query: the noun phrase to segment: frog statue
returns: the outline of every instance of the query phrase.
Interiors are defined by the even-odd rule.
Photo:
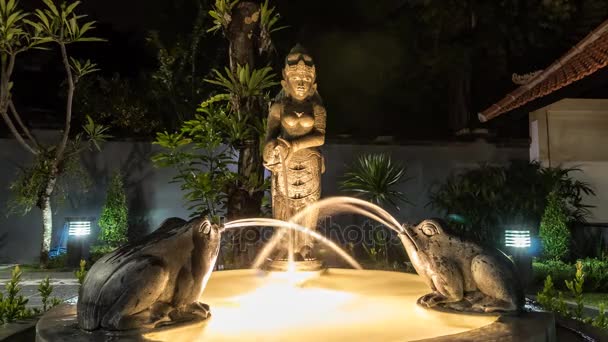
[[[504,254],[498,250],[483,247],[475,243],[456,237],[445,230],[438,220],[426,220],[415,226],[403,225],[403,232],[399,236],[413,265],[417,272],[425,281],[433,291],[418,299],[418,304],[425,307],[434,307],[463,312],[478,312],[482,313],[503,312],[520,312],[524,303],[523,290],[515,269],[514,263]]]
[[[197,218],[188,222],[177,218],[169,218],[157,230],[135,243],[126,245],[104,256],[91,267],[81,287],[77,307],[78,323],[81,329],[92,331],[97,329],[114,330],[147,329],[163,326],[204,320],[210,315],[208,305],[198,302],[216,262],[220,245],[221,228],[203,218]]]
[[[287,55],[283,71],[282,90],[270,106],[263,155],[265,167],[272,172],[271,186],[273,218],[287,221],[298,212],[318,200],[321,194],[321,176],[324,171],[324,160],[319,148],[325,143],[326,111],[317,90],[315,65],[311,56],[298,44]],[[292,242],[295,253],[303,259],[307,259],[312,249],[312,240],[307,235],[295,234]],[[310,212],[299,224],[312,230],[316,229],[318,213]]]

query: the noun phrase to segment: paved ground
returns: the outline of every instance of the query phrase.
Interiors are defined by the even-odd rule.
[[[41,298],[38,293],[37,288],[41,281],[47,276],[49,276],[53,290],[52,297],[57,297],[63,300],[69,299],[77,296],[79,285],[73,273],[74,272],[35,272],[25,270],[23,272],[21,285],[22,289],[20,294],[29,299],[27,307],[37,307],[41,306]],[[10,280],[12,267],[9,265],[0,265],[0,292],[5,292],[5,285]]]

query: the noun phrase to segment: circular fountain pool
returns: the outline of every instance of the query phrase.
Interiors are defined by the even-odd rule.
[[[416,299],[428,292],[428,288],[417,275],[393,272],[329,269],[324,274],[275,272],[265,274],[250,270],[218,272],[213,274],[202,298],[212,307],[212,317],[200,331],[194,333],[191,340],[210,341],[380,341],[414,340],[458,333],[481,327],[495,321],[498,316],[465,316],[426,310],[416,305]],[[148,336],[154,339],[160,336]]]
[[[154,341],[410,341],[460,333],[492,324],[499,316],[476,316],[445,313],[423,309],[416,304],[416,299],[428,292],[428,287],[417,275],[397,272],[330,269],[322,273],[290,272],[264,272],[253,270],[220,271],[213,273],[201,299],[211,307],[212,317],[205,322],[191,326],[144,333],[142,337]],[[75,307],[65,306],[44,316],[38,326],[39,341],[75,341],[77,335],[86,334],[89,340],[104,340],[108,333],[83,333],[76,328]],[[135,336],[127,334],[120,337],[115,335],[112,340],[132,340]]]

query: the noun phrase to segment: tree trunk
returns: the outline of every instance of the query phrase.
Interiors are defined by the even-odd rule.
[[[226,36],[229,41],[229,59],[231,72],[236,73],[237,67],[248,65],[251,71],[256,68],[256,56],[258,56],[258,50],[260,31],[260,7],[258,3],[249,1],[241,1],[231,13],[232,20],[226,31]],[[240,181],[228,192],[227,216],[229,220],[250,217],[259,217],[261,213],[261,207],[263,195],[263,191],[256,189],[252,189],[250,184],[244,184]],[[259,137],[256,133],[250,141],[246,141],[239,147],[238,174],[240,180],[254,180],[258,184],[262,184],[264,169],[259,148]],[[263,102],[248,98],[244,98],[235,101],[233,110],[262,119],[266,114]],[[250,229],[242,231],[235,247],[238,248],[241,262],[246,264],[251,261],[249,256],[253,254],[251,249],[255,248],[253,241],[245,241],[244,236],[255,236]]]
[[[40,268],[46,268],[48,264],[48,254],[49,254],[52,236],[52,220],[53,222],[51,203],[50,197],[42,198],[42,212],[43,220],[42,235],[42,239],[40,253]]]
[[[40,199],[39,206],[42,212],[43,223],[42,232],[42,237],[40,253],[40,268],[46,268],[48,264],[48,256],[50,251],[53,232],[53,218],[51,202],[51,196],[54,190],[54,187],[56,183],[56,175],[51,175],[49,179],[44,193]]]
[[[237,65],[249,65],[251,71],[256,67],[257,46],[259,42],[260,28],[260,7],[258,3],[249,1],[241,1],[232,12],[232,19],[226,33],[230,45],[229,56],[231,72],[236,73]],[[230,220],[261,215],[261,203],[263,195],[262,191],[252,191],[241,184],[237,184],[235,189],[230,190],[227,209],[227,216]],[[238,173],[241,180],[255,180],[260,184],[263,179],[264,169],[259,148],[259,136],[255,135],[250,141],[246,141],[239,148]],[[248,115],[252,115],[259,119],[263,118],[266,114],[262,102],[247,98],[235,102],[233,110]]]

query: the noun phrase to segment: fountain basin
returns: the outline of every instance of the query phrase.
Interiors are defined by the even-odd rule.
[[[213,273],[201,300],[211,306],[212,317],[204,322],[188,326],[144,332],[121,333],[116,335],[101,331],[90,333],[79,330],[76,325],[75,306],[65,305],[52,310],[39,321],[37,328],[37,341],[103,341],[110,338],[114,341],[146,340],[159,341],[283,341],[410,341],[430,339],[442,340],[442,336],[451,335],[448,340],[470,340],[474,336],[476,340],[500,339],[506,341],[553,341],[555,337],[553,317],[549,314],[528,313],[518,317],[507,317],[448,313],[425,309],[416,305],[416,300],[430,290],[418,275],[396,272],[329,269],[321,275],[317,272],[264,272],[253,270],[222,271]]]

